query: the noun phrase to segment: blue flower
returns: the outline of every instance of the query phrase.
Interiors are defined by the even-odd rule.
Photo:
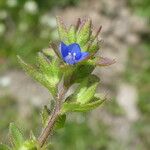
[[[75,43],[68,45],[67,45],[62,42],[61,41],[60,47],[60,51],[63,59],[67,64],[72,65],[73,65],[85,59],[89,56],[89,53],[87,52],[81,52],[81,48],[80,48],[79,44]]]

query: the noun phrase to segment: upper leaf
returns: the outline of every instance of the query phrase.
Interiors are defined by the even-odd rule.
[[[41,57],[39,57],[39,70],[27,64],[19,57],[18,56],[18,60],[22,67],[27,73],[28,74],[34,79],[40,83],[48,89],[52,94],[52,95],[56,95],[57,91],[57,85],[59,81],[59,79],[61,75],[59,71],[59,68],[57,68],[56,63],[57,62],[52,62],[51,64],[47,64],[46,60],[45,60]]]
[[[9,127],[9,134],[10,132],[11,141],[14,147],[17,149],[24,143],[24,139],[22,133],[20,131],[14,123],[11,123]]]
[[[57,26],[60,39],[62,41],[66,44],[68,44],[68,36],[66,27],[60,17],[57,17]]]
[[[69,30],[68,33],[68,38],[69,44],[77,42],[76,41],[76,30],[75,26],[71,25]]]
[[[85,45],[90,38],[91,30],[91,21],[92,20],[88,19],[81,25],[81,27],[78,32],[77,35],[77,44],[78,42],[80,46],[81,44],[81,47]]]

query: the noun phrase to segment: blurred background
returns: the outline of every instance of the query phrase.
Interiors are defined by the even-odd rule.
[[[31,129],[38,136],[41,129],[40,122],[40,114],[39,109],[50,100],[48,91],[36,83],[26,75],[19,66],[16,60],[16,55],[20,55],[28,62],[34,62],[36,52],[44,48],[48,47],[50,41],[58,41],[58,34],[56,30],[56,24],[55,15],[61,15],[67,24],[74,23],[78,17],[83,17],[88,16],[93,20],[94,28],[98,28],[100,24],[103,27],[101,35],[102,43],[101,49],[99,53],[103,56],[116,59],[117,63],[109,67],[102,68],[98,68],[94,71],[101,79],[101,81],[98,92],[107,96],[109,100],[105,104],[104,106],[87,114],[72,114],[68,116],[65,128],[58,131],[54,136],[52,140],[55,146],[53,150],[143,150],[149,150],[150,146],[150,116],[150,88],[150,1],[148,0],[70,0],[0,0],[0,142],[9,143],[8,130],[9,123],[13,121],[19,125],[28,137]]]

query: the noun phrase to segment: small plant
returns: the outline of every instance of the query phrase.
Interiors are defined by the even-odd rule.
[[[71,112],[86,112],[91,110],[103,104],[106,98],[102,98],[96,93],[96,89],[98,85],[99,81],[98,77],[92,73],[96,66],[107,66],[112,64],[116,61],[101,57],[95,55],[100,48],[100,42],[98,38],[99,34],[101,30],[101,26],[97,31],[92,31],[92,23],[90,19],[80,20],[79,18],[76,25],[72,25],[67,29],[63,22],[62,22],[61,18],[57,17],[58,31],[60,39],[60,42],[58,46],[53,43],[50,44],[50,48],[42,50],[38,55],[36,60],[36,65],[32,66],[26,63],[18,56],[18,60],[22,67],[26,72],[29,75],[35,80],[48,89],[52,97],[51,101],[54,105],[50,109],[48,106],[44,106],[43,110],[41,112],[43,129],[39,137],[37,139],[32,133],[29,139],[25,140],[23,136],[19,130],[14,123],[10,123],[10,129],[9,127],[12,146],[12,149],[5,145],[0,144],[0,150],[45,150],[50,149],[48,139],[51,134],[55,131],[63,127],[65,123],[67,114]],[[70,88],[76,83],[77,87],[72,94],[68,92]]]

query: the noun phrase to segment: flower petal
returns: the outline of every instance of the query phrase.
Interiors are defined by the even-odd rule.
[[[76,62],[73,57],[68,55],[68,56],[65,57],[64,60],[66,63],[72,65],[76,63]]]
[[[80,44],[74,43],[68,46],[69,51],[71,54],[75,54],[75,58],[78,59],[80,59],[82,54],[81,53],[81,49],[79,45]]]
[[[74,43],[72,44],[71,44],[68,46],[69,52],[73,53],[71,54],[76,53],[81,53],[81,49],[79,45],[80,44]]]
[[[66,43],[61,42],[60,46],[60,50],[62,57],[66,57],[68,54],[69,50],[67,45],[64,44]]]
[[[79,62],[85,59],[89,56],[89,53],[87,52],[82,52],[81,55],[80,59],[79,59],[75,61]]]

